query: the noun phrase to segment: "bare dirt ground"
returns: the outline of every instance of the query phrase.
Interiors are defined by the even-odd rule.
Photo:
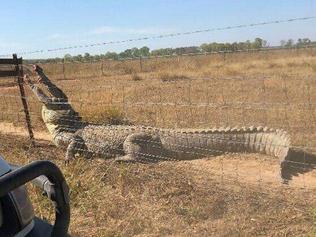
[[[28,132],[27,131],[24,127],[21,127],[17,126],[12,123],[8,122],[0,122],[0,133],[7,134],[15,135],[20,136],[26,137],[28,136]],[[37,139],[49,141],[51,141],[51,137],[49,133],[42,131],[44,132],[39,131],[35,131],[34,133],[34,137]]]

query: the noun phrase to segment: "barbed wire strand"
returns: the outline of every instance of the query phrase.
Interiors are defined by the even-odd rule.
[[[143,108],[145,105],[150,106],[164,106],[173,108],[176,114],[176,118],[175,128],[182,125],[178,122],[184,119],[183,114],[180,115],[181,107],[189,107],[190,111],[188,119],[192,121],[192,107],[203,107],[212,108],[211,113],[216,109],[220,109],[225,126],[227,126],[232,122],[228,114],[228,109],[234,108],[234,103],[238,105],[237,109],[245,110],[249,108],[253,110],[264,110],[264,115],[261,119],[261,123],[268,123],[268,119],[267,114],[268,106],[277,105],[285,111],[285,127],[299,130],[298,128],[290,124],[290,117],[287,112],[290,106],[306,106],[309,111],[313,113],[315,109],[310,90],[310,81],[304,80],[308,85],[306,96],[309,97],[303,102],[298,103],[292,101],[289,94],[290,89],[288,86],[289,81],[284,81],[286,77],[283,77],[282,86],[285,102],[273,102],[269,103],[266,101],[267,97],[267,87],[264,80],[258,79],[262,84],[258,88],[263,90],[263,101],[257,102],[243,101],[245,100],[230,102],[228,98],[227,84],[214,84],[214,86],[220,86],[222,102],[220,103],[208,100],[202,103],[201,102],[195,103],[192,100],[192,89],[193,83],[187,84],[189,98],[184,102],[178,102],[175,97],[173,102],[151,102],[147,101],[137,102],[132,102],[128,101],[128,96],[127,91],[131,88],[121,85],[122,94],[122,101],[117,103],[111,100],[110,105],[122,105],[124,113],[124,117],[129,117],[128,108],[135,106]],[[188,154],[195,155],[202,155],[206,153],[223,153],[223,150],[219,149],[206,148],[199,146],[188,146],[175,143],[171,144],[175,150],[181,152],[184,148]],[[12,105],[17,109],[20,105],[17,99],[21,96],[1,94],[0,97],[4,98],[5,104],[5,108],[9,109]],[[144,153],[138,154],[150,161],[165,160],[173,161],[177,160],[176,157],[171,157],[160,155],[155,155]],[[74,132],[72,126],[79,122],[77,116],[72,116],[68,119],[61,119],[65,122],[71,122],[72,125],[63,125],[59,127],[67,132]],[[79,100],[74,100],[70,102],[79,103],[81,110],[84,105],[106,105],[102,100],[98,103],[89,102],[80,95]],[[303,174],[306,169],[307,162],[306,162],[305,151],[303,161],[304,162],[291,160],[285,161],[291,165],[303,165]],[[184,137],[197,136],[202,138],[208,135],[204,134],[197,134],[193,131],[179,134]],[[231,138],[226,138],[224,134],[214,138],[214,142],[232,142]],[[233,179],[238,183],[240,182],[240,170],[237,163],[235,163],[235,175]],[[149,146],[153,145],[153,148],[157,148],[157,142],[152,140],[138,140],[145,143]],[[306,144],[302,146],[293,145],[292,148],[303,149],[316,147],[312,144]],[[226,178],[226,173],[224,173],[224,164],[223,157],[221,157],[221,171],[222,179]],[[262,140],[254,142],[254,146],[264,146],[266,145]],[[262,186],[262,171],[259,167],[259,173],[260,177],[257,181]],[[273,145],[280,148],[285,147],[281,144],[271,142],[270,146]],[[10,112],[20,121],[19,113],[15,111]],[[235,146],[244,145],[244,142],[234,141]],[[302,128],[311,130],[313,126],[307,126],[303,124]],[[100,146],[100,143],[91,141],[92,145]],[[171,132],[171,136],[178,136],[179,133]],[[27,97],[26,99],[36,101],[33,97]],[[39,112],[33,112],[36,116],[40,118]],[[228,80],[229,84],[235,82],[235,80]],[[9,111],[1,111],[2,116]],[[223,132],[229,128],[220,128]],[[112,92],[117,87],[110,87]],[[120,148],[117,152],[123,152],[124,150]],[[5,121],[13,118],[5,117]],[[94,91],[88,91],[89,96]],[[118,129],[114,125],[112,129]],[[300,131],[304,136],[304,131]],[[85,148],[81,150],[87,152]],[[171,130],[163,130],[166,131],[173,131]],[[161,88],[160,92],[163,93]]]
[[[62,51],[80,48],[89,48],[93,47],[100,46],[125,43],[139,41],[154,40],[158,39],[176,37],[195,34],[206,33],[210,32],[228,30],[244,28],[253,27],[276,24],[295,22],[300,21],[304,21],[316,19],[316,16],[308,16],[306,17],[290,18],[288,19],[267,21],[255,23],[245,24],[220,27],[198,30],[188,31],[184,32],[180,32],[168,34],[164,34],[152,36],[146,36],[142,37],[123,40],[112,41],[96,43],[91,43],[76,45],[57,48],[46,49],[32,50],[33,51],[15,52],[19,55],[28,55],[49,52],[53,52]],[[2,54],[0,57],[12,56],[10,54]]]

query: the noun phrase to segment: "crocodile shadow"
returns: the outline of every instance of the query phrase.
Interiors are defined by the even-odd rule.
[[[302,150],[290,148],[287,156],[284,162],[282,163],[281,168],[281,175],[284,181],[287,185],[289,181],[295,176],[309,172],[316,168],[316,155],[312,153]]]

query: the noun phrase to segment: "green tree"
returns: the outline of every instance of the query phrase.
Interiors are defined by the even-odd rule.
[[[313,42],[309,39],[308,38],[304,38],[303,40],[303,44],[306,45],[311,43]]]
[[[140,57],[141,55],[140,54],[140,50],[137,48],[135,47],[131,49],[131,56],[134,57]]]
[[[255,38],[254,42],[252,44],[252,48],[257,49],[262,48],[264,43],[263,44],[264,40],[260,38]]]
[[[70,54],[66,54],[65,56],[64,54],[64,60],[67,61],[72,61],[72,56]]]
[[[99,61],[101,60],[101,56],[100,55],[96,55],[92,58],[94,58],[94,60]]]
[[[107,52],[104,56],[105,58],[110,59],[117,60],[118,58],[118,54],[115,52]]]
[[[158,56],[171,55],[175,53],[174,49],[170,48],[161,48],[163,49],[152,50],[151,53],[152,56]]]
[[[285,47],[293,47],[294,45],[294,40],[292,39],[290,39],[286,42]]]
[[[150,55],[150,48],[146,47],[148,46],[143,46],[143,47],[139,49],[140,55],[141,56],[145,57],[149,57]]]
[[[211,52],[211,48],[210,44],[205,43],[201,45],[200,48],[201,48],[203,52]]]
[[[89,61],[93,58],[92,57],[89,53],[85,53],[83,59],[84,57],[84,61]]]
[[[133,53],[132,55],[133,52],[132,49],[126,49],[126,50],[120,53],[119,54],[119,58],[132,58],[133,57]]]
[[[83,60],[83,58],[81,54],[78,55],[73,57],[73,60],[76,61],[82,62]]]

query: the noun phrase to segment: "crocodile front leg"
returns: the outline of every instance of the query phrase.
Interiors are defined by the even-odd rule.
[[[159,136],[155,136],[150,134],[144,133],[136,133],[128,136],[125,140],[123,144],[123,148],[124,150],[125,156],[119,157],[115,159],[115,161],[122,162],[146,162],[144,163],[151,162],[156,162],[160,160],[164,156],[163,147]]]
[[[67,163],[71,161],[75,158],[75,155],[79,153],[80,154],[84,154],[86,158],[88,155],[88,151],[83,139],[79,136],[74,136],[71,140],[67,148],[66,155],[66,159],[65,159]]]

